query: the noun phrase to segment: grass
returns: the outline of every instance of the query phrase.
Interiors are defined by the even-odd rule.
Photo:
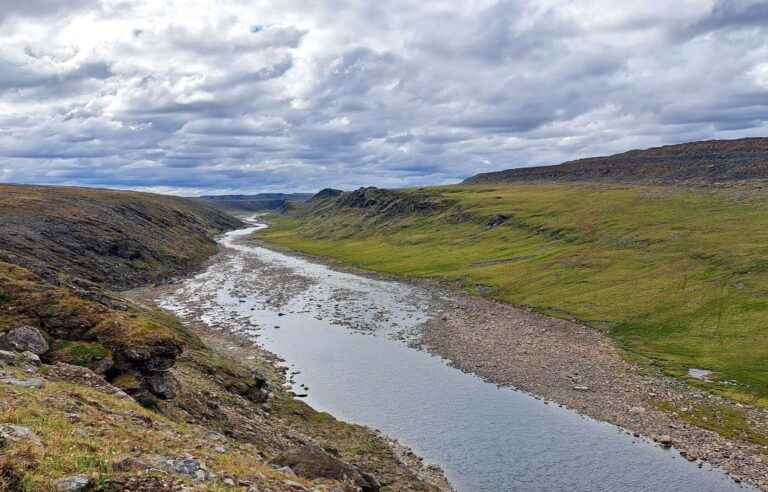
[[[89,367],[94,364],[108,357],[111,357],[111,352],[98,342],[60,341],[54,345],[52,356],[54,360],[85,367]]]
[[[695,404],[678,405],[665,401],[660,401],[655,404],[656,409],[668,412],[675,412],[681,420],[689,423],[715,432],[727,438],[745,441],[757,444],[764,454],[768,454],[768,435],[755,431],[744,411],[729,405],[708,402]]]
[[[710,389],[746,403],[768,405],[768,205],[764,190],[740,188],[711,190],[667,187],[578,184],[527,184],[517,185],[443,187],[430,189],[452,205],[434,214],[395,217],[384,221],[356,209],[274,218],[274,226],[258,236],[274,244],[315,255],[330,257],[360,268],[397,275],[443,279],[458,282],[466,288],[513,304],[529,306],[555,316],[576,318],[608,332],[635,359],[659,365],[670,374],[683,377],[690,366],[712,370],[721,382],[731,381],[736,384],[709,383]],[[507,218],[501,226],[488,227],[489,219],[499,213]]]
[[[286,478],[268,466],[259,456],[260,448],[247,443],[230,443],[227,453],[216,453],[207,437],[208,429],[177,422],[143,408],[131,400],[123,400],[80,385],[48,381],[40,391],[0,385],[0,422],[24,426],[31,429],[42,439],[44,447],[22,442],[8,443],[3,452],[4,465],[11,463],[15,471],[23,473],[23,480],[16,490],[29,491],[53,490],[51,482],[60,477],[75,474],[87,475],[99,482],[116,475],[112,465],[129,456],[156,454],[173,457],[191,453],[220,472],[230,476],[249,477],[260,475],[266,483],[275,480],[274,486],[280,491],[279,482]],[[210,483],[200,490],[236,490],[217,483]],[[66,415],[76,412],[80,420],[74,424]],[[0,478],[0,491],[3,484]]]

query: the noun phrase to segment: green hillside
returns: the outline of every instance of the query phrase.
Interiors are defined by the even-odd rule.
[[[273,227],[258,236],[274,244],[311,254],[326,256],[360,268],[406,276],[438,278],[459,282],[470,290],[518,305],[525,305],[556,316],[577,318],[610,333],[633,358],[660,365],[671,374],[684,376],[690,367],[713,370],[720,381],[708,386],[734,398],[768,404],[768,195],[760,186],[720,188],[675,188],[671,187],[579,184],[519,184],[515,185],[458,186],[406,191],[396,201],[407,195],[433,205],[415,213],[382,213],[381,199],[367,195],[365,199],[335,198],[312,202],[311,208],[293,217],[274,217]]]

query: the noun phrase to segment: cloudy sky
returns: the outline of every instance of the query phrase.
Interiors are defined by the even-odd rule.
[[[540,0],[536,1],[330,0],[0,0],[0,181],[128,188],[182,194],[272,191],[312,191],[327,186],[349,189],[362,185],[395,187],[454,182],[475,173],[699,139],[768,135],[768,0]]]

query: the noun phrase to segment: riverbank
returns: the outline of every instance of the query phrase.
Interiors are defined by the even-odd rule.
[[[410,283],[448,295],[449,300],[438,315],[427,323],[418,342],[431,352],[447,359],[456,367],[498,385],[512,387],[554,404],[564,406],[587,416],[619,426],[639,440],[653,441],[690,461],[714,466],[729,474],[735,481],[753,484],[768,491],[768,412],[764,409],[728,400],[665,375],[661,368],[630,361],[612,338],[599,330],[571,321],[550,317],[503,303],[471,295],[451,284],[421,279],[402,279]],[[383,278],[379,274],[350,267],[333,259],[311,256],[312,261],[318,261],[342,271],[350,271],[373,278]],[[290,250],[282,246],[274,246],[257,234],[255,242],[291,254]]]
[[[187,330],[199,337],[211,351],[226,360],[234,360],[244,367],[267,378],[271,394],[270,400],[262,417],[263,425],[271,427],[274,434],[287,437],[294,444],[312,443],[324,449],[332,449],[340,459],[368,472],[380,482],[383,491],[451,492],[452,488],[439,468],[426,463],[409,448],[382,434],[363,426],[343,422],[326,413],[316,411],[297,397],[290,384],[293,376],[281,358],[263,348],[251,330],[247,321],[239,317],[227,320],[243,330],[239,331],[225,329],[226,323],[211,322],[200,307],[202,299],[196,299],[184,312],[176,312]],[[251,287],[263,292],[270,292],[272,306],[276,309],[285,304],[288,298],[305,289],[311,284],[307,279],[291,274],[288,270],[263,263],[253,258],[235,258],[237,252],[223,246],[221,252],[209,260],[204,269],[208,270],[226,262],[243,260],[242,267],[245,271],[258,271],[259,282],[249,283]],[[161,306],[179,289],[178,283],[132,290],[129,298],[146,305]]]
[[[510,386],[556,404],[563,405],[590,417],[620,426],[638,438],[655,440],[662,446],[670,445],[688,460],[708,463],[725,471],[737,481],[746,481],[768,491],[768,447],[760,442],[762,435],[739,435],[746,429],[768,431],[768,412],[724,399],[665,376],[658,370],[629,362],[611,339],[599,331],[574,322],[553,318],[497,302],[456,293],[450,306],[426,325],[422,341],[429,350],[450,360],[457,367],[498,385]],[[691,423],[704,422],[730,438]],[[753,438],[759,442],[748,442],[744,438]]]
[[[283,357],[290,389],[314,406],[346,420],[374,427],[407,443],[430,462],[441,465],[459,490],[483,491],[512,490],[528,491],[593,490],[595,482],[610,490],[736,491],[738,486],[703,463],[703,471],[676,454],[619,432],[618,428],[542,402],[526,394],[490,384],[448,365],[444,359],[410,347],[428,319],[437,317],[454,303],[452,291],[416,283],[384,281],[373,275],[358,275],[328,268],[321,264],[253,245],[243,239],[255,229],[230,232],[220,241],[231,253],[220,257],[194,278],[185,279],[161,296],[160,305],[182,317],[204,321],[215,337],[229,332]],[[362,461],[370,454],[369,449],[351,448]],[[246,352],[235,358],[256,359]],[[347,454],[343,459],[354,462]]]

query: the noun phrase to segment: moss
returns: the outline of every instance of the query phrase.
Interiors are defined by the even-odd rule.
[[[94,363],[112,356],[110,351],[100,343],[96,342],[60,341],[55,344],[52,352],[50,355],[51,359],[74,365],[86,367],[92,367]]]
[[[138,378],[133,374],[128,373],[124,373],[119,375],[112,380],[111,384],[127,392],[138,390],[140,389],[142,385]]]

